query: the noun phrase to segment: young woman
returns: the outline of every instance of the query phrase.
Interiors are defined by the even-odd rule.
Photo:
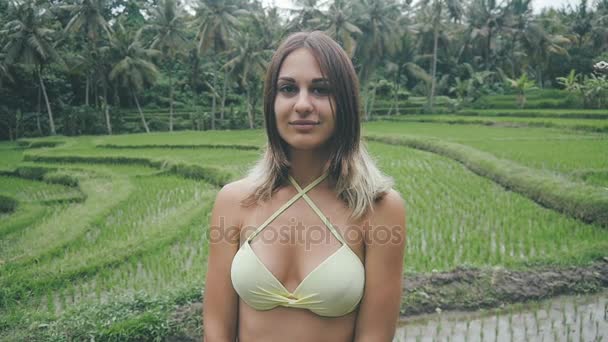
[[[265,123],[268,140],[265,154],[244,179],[226,185],[219,191],[212,214],[208,264],[204,297],[204,335],[206,341],[392,341],[399,313],[405,237],[405,207],[400,195],[391,188],[392,180],[379,171],[361,143],[358,81],[351,61],[339,45],[323,32],[291,34],[274,53],[266,76],[264,100]]]

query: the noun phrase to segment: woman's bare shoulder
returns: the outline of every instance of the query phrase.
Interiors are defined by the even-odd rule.
[[[253,184],[248,178],[242,178],[226,184],[221,188],[217,195],[216,202],[219,202],[221,204],[226,204],[233,205],[238,204],[248,196],[253,190]]]
[[[372,211],[369,211],[365,218],[365,223],[364,227],[370,228],[376,226],[387,226],[400,225],[405,215],[405,203],[400,193],[392,188],[387,191],[379,198],[375,202]]]

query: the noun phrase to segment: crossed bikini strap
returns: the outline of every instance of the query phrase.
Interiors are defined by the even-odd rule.
[[[346,244],[346,243],[340,234],[336,230],[331,223],[314,203],[306,193],[313,188],[328,176],[328,172],[327,171],[303,189],[299,185],[289,174],[288,176],[289,180],[296,189],[299,192],[276,211],[263,223],[256,229],[256,231],[247,238],[247,242],[251,241],[256,236],[269,224],[296,201],[301,197],[303,198],[332,233],[342,244]]]

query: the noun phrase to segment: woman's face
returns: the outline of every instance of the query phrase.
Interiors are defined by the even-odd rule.
[[[293,149],[300,150],[323,149],[327,148],[326,144],[334,132],[335,128],[335,119],[332,107],[335,108],[333,96],[330,91],[328,80],[323,76],[316,60],[308,49],[300,48],[289,54],[284,60],[279,72],[277,84],[277,93],[274,104],[277,127],[280,137]]]

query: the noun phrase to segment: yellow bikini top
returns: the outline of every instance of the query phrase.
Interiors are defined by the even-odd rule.
[[[231,267],[231,278],[234,289],[245,303],[257,310],[269,310],[279,306],[307,309],[320,316],[335,317],[346,315],[356,308],[362,297],[364,288],[365,276],[364,267],[359,258],[350,248],[341,236],[313,202],[306,193],[328,176],[326,172],[302,190],[298,183],[289,175],[289,180],[299,192],[282,206],[252,233],[241,246],[234,257]],[[342,246],[307,275],[292,293],[269,271],[253,251],[249,242],[257,235],[270,223],[301,196],[306,201],[337,239],[341,242]]]

